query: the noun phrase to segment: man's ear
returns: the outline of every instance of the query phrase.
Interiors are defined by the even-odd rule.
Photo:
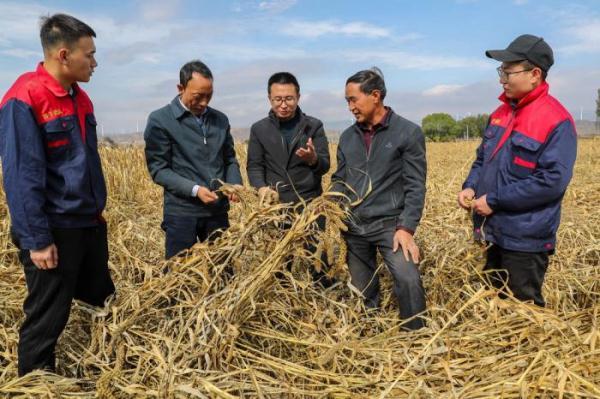
[[[542,75],[542,71],[539,67],[535,67],[532,71],[532,78],[536,81],[538,81],[539,79],[540,83],[543,79]]]
[[[374,103],[381,103],[381,91],[376,89],[371,92],[371,95],[373,98]]]
[[[183,85],[179,84],[177,84],[178,93],[181,94],[182,94],[185,88]]]
[[[68,62],[69,49],[65,48],[66,47],[62,47],[57,50],[57,58],[60,64],[62,65],[66,65]]]

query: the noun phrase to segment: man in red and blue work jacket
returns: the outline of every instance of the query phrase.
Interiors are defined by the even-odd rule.
[[[95,33],[88,25],[68,15],[58,14],[42,18],[40,35],[45,58],[35,71],[21,75],[6,94],[0,105],[0,150],[5,191],[12,223],[11,234],[13,241],[19,249],[19,259],[23,265],[28,291],[24,305],[25,319],[20,330],[18,350],[18,373],[23,375],[35,369],[55,370],[55,345],[68,320],[73,297],[99,307],[115,290],[108,268],[107,227],[102,215],[106,200],[106,188],[97,147],[96,123],[90,98],[75,82],[88,82],[96,65],[94,40]]]
[[[503,103],[491,116],[470,172],[458,197],[458,204],[465,209],[472,209],[476,237],[491,243],[485,267],[494,286],[499,289],[506,285],[517,299],[543,306],[542,286],[550,255],[554,252],[557,230],[559,226],[562,199],[573,173],[577,147],[575,124],[570,114],[556,99],[548,94],[549,88],[545,78],[554,61],[552,49],[542,38],[531,35],[521,35],[504,50],[491,50],[486,52],[487,57],[503,62],[498,71],[504,92],[499,98]]]

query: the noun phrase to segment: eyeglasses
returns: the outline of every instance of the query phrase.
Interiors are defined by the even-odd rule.
[[[499,77],[503,80],[508,80],[510,76],[511,75],[529,71],[533,70],[533,68],[525,69],[518,71],[511,72],[507,72],[501,67],[499,67],[495,70],[497,70]]]
[[[287,104],[294,104],[297,100],[297,98],[293,96],[287,96],[285,97],[276,97],[270,98],[270,100],[273,104],[277,106],[282,104],[284,102]]]

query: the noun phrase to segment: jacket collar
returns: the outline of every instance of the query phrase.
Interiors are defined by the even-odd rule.
[[[391,108],[387,106],[385,106],[386,113],[383,116],[381,120],[372,127],[373,130],[377,130],[381,128],[387,128],[389,124],[389,122],[392,112],[393,112]],[[362,132],[371,130],[369,129],[363,124],[358,124],[357,122],[357,125]]]
[[[376,132],[382,129],[384,129],[388,127],[391,119],[395,113],[394,112],[392,108],[388,106],[385,106],[386,112],[386,113],[380,121],[375,125],[373,127]],[[352,126],[354,127],[355,131],[356,131],[362,134],[365,130],[364,125],[360,124],[356,121]]]
[[[275,126],[279,129],[280,125],[280,121],[272,109],[269,112],[268,117]],[[300,107],[297,107],[296,112],[300,117],[299,123],[301,124],[304,120],[305,119],[305,115],[302,111]]]
[[[549,91],[549,87],[548,83],[544,81],[537,87],[531,91],[525,96],[522,98],[515,104],[509,99],[506,96],[504,92],[499,96],[499,100],[512,107],[515,109],[520,109],[531,103],[539,98],[547,96]]]
[[[170,104],[170,107],[173,114],[176,119],[180,119],[181,118],[185,115],[187,114],[192,115],[190,111],[185,108],[184,107],[181,102],[180,99],[179,95],[178,95],[173,98],[173,99]],[[203,116],[207,117],[211,109],[210,107],[207,107],[205,112]]]
[[[40,82],[57,97],[65,97],[69,94],[52,75],[50,75],[43,65],[43,62],[40,62],[36,69],[36,74]],[[75,94],[80,91],[78,84],[73,82],[72,87]]]

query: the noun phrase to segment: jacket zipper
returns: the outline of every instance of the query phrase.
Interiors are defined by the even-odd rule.
[[[301,133],[305,128],[305,126],[302,126],[296,133],[293,138],[290,144],[289,150],[292,150],[296,144],[300,137]],[[288,152],[289,154],[289,151]]]
[[[361,195],[364,195],[366,188],[367,184],[370,179],[369,165],[370,157],[375,141],[376,134],[374,134],[370,145],[368,149],[366,148],[366,144],[364,140],[363,133],[363,132],[359,130],[360,139],[365,147],[366,159],[366,168],[365,172],[366,178],[361,191]]]
[[[493,150],[488,162],[491,162],[493,159],[506,143],[511,135],[514,127],[514,122],[516,111],[516,109],[512,109],[511,116],[511,117],[506,127],[506,129],[504,133],[500,138],[500,140],[496,146],[497,147]]]
[[[204,145],[207,145],[207,135],[206,137],[207,125],[208,121],[207,120],[206,115],[205,115],[202,122],[201,127],[200,125],[203,136],[203,139]]]
[[[303,124],[300,129],[299,128],[289,145],[289,147],[286,146],[283,135],[281,135],[282,145],[286,154],[287,154],[287,159],[286,168],[288,166],[291,158],[291,153],[289,152],[293,149],[300,137],[302,132],[306,130],[307,124]]]
[[[300,136],[300,132],[306,127],[302,127],[302,129],[299,129],[294,136],[288,147],[288,145],[285,142],[284,135],[280,134],[281,138],[282,146],[286,155],[286,169],[289,164],[291,157],[290,151],[294,148],[294,146],[299,138]],[[286,187],[292,185],[291,181],[290,179],[290,183],[282,186],[282,187]]]

